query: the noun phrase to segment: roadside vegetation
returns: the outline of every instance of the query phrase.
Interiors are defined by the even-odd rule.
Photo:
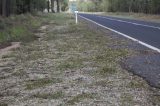
[[[34,16],[30,14],[23,14],[25,15],[21,14],[23,15],[13,15],[7,18],[0,18],[0,46],[3,47],[7,46],[12,42],[26,42],[31,41],[37,38],[36,37],[34,34],[34,33],[38,27],[39,27],[43,24],[43,20],[41,20],[38,16]]]
[[[95,106],[99,105],[104,106],[106,105],[111,106],[160,106],[160,89],[151,87],[145,80],[127,71],[130,66],[126,66],[123,62],[126,58],[134,56],[155,53],[151,50],[135,49],[137,45],[129,40],[116,35],[108,30],[99,27],[91,23],[79,18],[79,23],[75,24],[74,16],[68,13],[58,13],[62,10],[63,11],[68,10],[68,4],[75,6],[73,2],[68,3],[68,0],[0,0],[0,106],[8,106],[12,105],[17,106],[24,106],[28,105],[31,106],[40,105],[45,106],[49,105],[62,106],[87,106],[85,105]],[[96,0],[88,1],[80,0],[77,2],[79,11],[92,12],[108,12],[102,15],[110,15],[118,17],[137,18],[144,20],[149,20],[150,19],[154,21],[159,22],[160,5],[159,0]],[[18,42],[19,46],[15,46],[14,49],[5,49]],[[155,14],[153,15],[146,15],[148,14]]]
[[[85,1],[78,0],[78,10],[83,12],[98,13],[102,15],[113,16],[117,17],[133,19],[137,19],[141,20],[146,21],[160,22],[160,1],[158,0],[91,0],[93,1],[88,0],[84,2]]]
[[[158,0],[92,0],[94,1],[86,0],[85,2],[81,0],[78,0],[78,7],[80,11],[91,12],[103,12],[101,11],[106,12],[126,12],[130,13],[129,12],[137,13],[154,14],[159,14],[160,12],[160,1]]]
[[[101,15],[105,15],[109,16],[122,18],[133,19],[145,21],[149,21],[153,22],[160,23],[160,15],[149,14],[139,13],[135,13],[131,12],[133,13],[121,12],[103,12],[105,13],[100,13]]]
[[[32,13],[36,13],[38,11],[44,12],[45,11],[51,12],[53,13],[62,11],[66,11],[66,9],[68,5],[68,0],[0,0],[0,16],[7,17],[13,14],[19,14]]]
[[[33,40],[37,38],[38,37],[33,34],[35,32],[38,27],[39,27],[44,23],[46,23],[39,17],[40,13],[41,15],[48,11],[49,12],[55,13],[56,12],[65,11],[65,10],[67,6],[68,5],[66,0],[62,1],[58,0],[19,0],[0,0],[0,48],[4,48],[11,45],[13,41],[14,42],[28,42]],[[54,8],[56,2],[56,9]],[[61,4],[61,8],[60,6]],[[40,12],[41,10],[41,14]],[[57,18],[56,16],[55,18]]]
[[[126,44],[127,46],[128,41],[111,36],[112,33],[110,31],[101,29],[97,30],[93,30],[94,26],[86,23],[82,20],[77,26],[73,16],[69,14],[40,14],[34,17],[29,15],[29,17],[37,20],[31,22],[31,26],[27,26],[30,25],[25,23],[27,31],[33,34],[33,36],[38,36],[38,38],[29,42],[22,42],[21,47],[14,50],[10,53],[3,56],[0,60],[0,105],[14,105],[18,106],[27,105],[74,105],[86,105],[90,104],[91,106],[102,105],[115,105],[128,106],[128,105],[135,106],[133,105],[149,106],[160,105],[158,92],[160,90],[151,87],[142,79],[130,73],[123,69],[119,63],[124,58],[138,54],[138,51],[134,51],[128,48],[115,48],[112,46],[120,46]],[[18,33],[23,33],[21,26],[19,29],[13,32],[22,36],[24,36]],[[18,19],[23,18],[21,14]],[[33,30],[28,30],[30,28]]]

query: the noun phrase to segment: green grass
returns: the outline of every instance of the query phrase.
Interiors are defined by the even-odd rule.
[[[110,86],[113,82],[114,84],[114,82],[106,80],[101,80],[96,82],[95,81],[94,85],[104,87]]]
[[[8,35],[9,34],[3,31],[1,31],[0,34],[0,44],[4,43],[5,42],[9,39],[10,39],[10,36]]]
[[[62,82],[62,80],[57,78],[50,79],[44,78],[42,79],[41,79],[33,81],[28,81],[25,86],[26,86],[26,90],[31,90],[42,87],[46,86],[50,84],[58,83]]]
[[[24,60],[24,61],[29,60],[36,60],[44,57],[45,54],[39,51],[39,52],[32,53],[27,56]],[[23,58],[23,57],[22,56],[22,58]]]
[[[10,76],[2,76],[1,75],[0,80],[6,79],[6,78]]]
[[[34,40],[35,40],[36,36],[33,34],[35,29],[41,26],[43,22],[39,17],[33,16],[30,14],[24,14],[20,15],[14,15],[7,18],[0,18],[0,45],[4,44],[6,42],[28,42]]]
[[[160,15],[147,14],[141,13],[134,13],[130,12],[132,13],[124,12],[106,12],[108,13],[103,13],[103,15],[108,15],[116,17],[124,18],[133,19],[143,20],[144,22],[144,20],[149,21],[157,22],[160,23]]]
[[[82,93],[84,94],[79,94],[72,98],[71,100],[67,101],[67,104],[71,105],[75,105],[74,104],[79,102],[85,99],[91,99],[95,98],[95,94],[87,93]]]
[[[98,75],[106,77],[106,76],[110,75],[114,75],[115,74],[117,70],[115,66],[114,68],[114,65],[107,65],[101,68],[101,69],[96,71],[96,72]]]
[[[49,24],[49,22],[53,22],[51,23],[57,26],[60,25],[69,24],[69,25],[73,23],[73,17],[71,15],[67,15],[62,13],[63,14],[56,14],[58,13],[52,14],[48,14],[42,13],[44,14],[38,13],[36,15],[26,14],[18,15],[14,15],[4,19],[2,18],[0,18],[0,45],[4,44],[6,42],[18,42],[16,41],[23,42],[27,42],[32,41],[36,39],[36,36],[33,34],[37,28],[41,26],[41,25],[45,23],[45,24]],[[76,28],[74,27],[72,27],[69,32],[74,32],[72,31]],[[68,22],[68,21],[72,21],[70,22]],[[62,32],[65,33],[67,32]],[[67,21],[66,23],[66,19]],[[22,23],[23,21],[23,25]]]
[[[119,106],[133,106],[134,104],[134,98],[131,94],[125,93],[122,95],[121,96],[121,100],[120,98],[121,102],[121,105]]]
[[[22,69],[18,69],[20,70],[16,70],[12,75],[17,77],[20,76],[21,77],[27,75],[27,73]]]
[[[151,100],[154,106],[160,106],[160,94],[157,93],[157,92],[153,92],[156,94],[151,95]]]
[[[144,83],[139,81],[139,82],[133,80],[129,82],[127,86],[127,87],[132,88],[144,88],[145,86],[145,84]]]
[[[58,70],[62,70],[63,72],[63,70],[72,69],[79,68],[83,67],[83,59],[82,59],[75,57],[71,57],[66,60],[62,62],[60,62],[60,63],[57,67]]]
[[[10,36],[9,36],[10,38],[7,39],[8,41],[21,41],[21,40],[24,40],[24,38],[27,38],[27,35],[28,37],[32,37],[27,29],[26,29],[26,27],[23,26],[16,26],[10,29],[9,32]],[[25,40],[26,40],[26,39]]]
[[[40,14],[39,16],[44,18],[48,20],[52,20],[52,24],[54,24],[54,25],[66,25],[68,22],[67,21],[72,21],[73,20],[73,16],[65,14],[64,13],[58,14],[58,13],[56,13],[54,15],[51,13],[50,14],[43,14],[44,15]],[[66,20],[68,20],[66,21]]]
[[[29,22],[31,26],[35,28],[36,27],[42,26],[41,25],[41,21],[43,20],[38,19],[37,20],[33,20]]]
[[[41,94],[39,93],[35,95],[32,96],[36,98],[49,99],[59,99],[64,97],[64,93],[62,91],[58,91],[54,93],[43,93]]]
[[[8,104],[2,103],[0,103],[0,106],[8,106]]]
[[[116,62],[117,60],[122,58],[123,57],[127,56],[129,53],[130,52],[126,49],[116,49],[118,50],[114,49],[112,49],[106,48],[108,49],[100,50],[100,53],[95,56],[95,61],[100,62]]]

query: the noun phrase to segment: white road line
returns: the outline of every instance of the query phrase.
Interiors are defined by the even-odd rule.
[[[118,19],[114,19],[101,16],[99,16],[97,17],[104,18],[109,20],[116,21],[126,23],[133,24],[134,25],[147,27],[156,29],[160,30],[160,27],[153,26],[142,24],[131,22]]]
[[[137,42],[142,45],[146,47],[156,51],[160,53],[160,49],[157,48],[146,43],[132,37],[130,37],[130,36],[115,30],[108,27],[102,25],[94,21],[84,17],[80,15],[79,14],[80,17],[93,23],[99,26],[114,32],[123,36],[136,42]]]

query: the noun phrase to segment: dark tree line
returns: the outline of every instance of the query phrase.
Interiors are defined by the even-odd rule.
[[[68,7],[68,0],[50,0],[50,4],[51,6],[50,7],[51,7],[51,12],[55,13],[55,12],[66,11]],[[55,9],[55,7],[54,7],[56,5],[56,9]],[[48,1],[49,2],[49,1]],[[55,11],[56,10],[56,11]]]
[[[11,14],[18,14],[29,13],[27,12],[31,13],[37,11],[44,11],[44,9],[47,9],[49,13],[50,12],[54,12],[52,13],[59,12],[60,12],[61,8],[62,8],[64,11],[67,6],[68,2],[68,0],[0,0],[0,15],[5,16],[9,16]],[[55,8],[56,5],[56,10]]]
[[[5,16],[9,16],[11,14],[20,14],[29,12],[33,12],[38,10],[39,11],[43,11],[46,7],[46,0],[0,0],[0,15]]]
[[[8,16],[11,12],[11,8],[13,7],[9,7],[11,6],[6,4],[11,4],[11,0],[0,0],[0,14],[4,16]]]
[[[48,9],[48,12],[50,12],[49,9],[50,11],[50,3],[51,5],[51,12],[56,13],[55,12],[54,7],[56,2],[57,9],[56,7],[57,12],[60,12],[60,0],[49,0],[51,1],[48,0],[48,4],[47,2],[48,6],[47,5]]]
[[[160,14],[160,0],[103,0],[104,5],[105,3],[104,8],[105,10],[113,12],[130,12],[145,13],[156,14]],[[106,5],[108,6],[105,6]]]

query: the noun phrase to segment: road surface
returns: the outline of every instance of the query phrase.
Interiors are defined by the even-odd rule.
[[[160,23],[147,22],[143,21],[135,20],[120,18],[105,16],[96,15],[88,14],[79,14],[79,16],[100,26],[104,28],[106,28],[112,31],[128,38],[132,40],[137,41],[144,46],[145,46],[153,50],[155,50],[159,52],[159,53],[155,54],[143,55],[138,56],[129,58],[125,60],[124,65],[125,63],[125,67],[131,66],[129,69],[129,71],[133,72],[133,73],[142,77],[152,86],[158,88],[160,88],[160,47]],[[151,63],[147,64],[148,60]]]
[[[103,27],[106,27],[115,32],[125,36],[126,38],[126,36],[131,39],[137,41],[141,44],[151,49],[158,51],[160,54],[160,23],[147,22],[138,20],[134,20],[121,18],[112,17],[108,16],[104,16],[88,14],[79,14],[80,17],[87,19],[100,25]]]

